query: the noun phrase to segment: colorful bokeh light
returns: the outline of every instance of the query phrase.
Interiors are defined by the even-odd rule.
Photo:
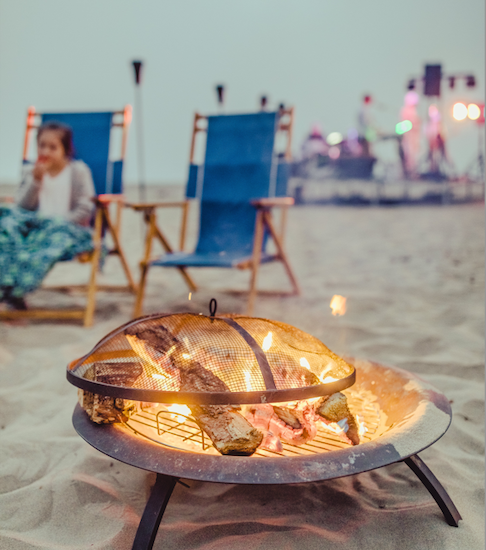
[[[459,102],[459,103],[454,104],[453,109],[453,115],[454,119],[460,121],[465,119],[468,115],[468,109],[464,103]]]
[[[343,136],[341,133],[337,132],[332,132],[327,136],[326,140],[329,145],[334,146],[340,144],[343,140]]]
[[[468,105],[467,112],[468,118],[472,120],[476,120],[480,117],[481,113],[480,108],[477,104],[472,103]]]
[[[413,125],[411,121],[407,120],[404,120],[396,124],[395,131],[397,135],[401,135],[409,131],[413,128]]]

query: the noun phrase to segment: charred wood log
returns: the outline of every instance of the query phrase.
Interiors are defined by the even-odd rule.
[[[360,441],[359,438],[359,432],[357,423],[348,406],[346,397],[342,392],[338,392],[329,396],[324,396],[316,403],[315,408],[316,413],[328,422],[338,422],[341,420],[346,419],[349,427],[346,433],[346,435],[353,445],[358,445]]]
[[[93,422],[100,424],[119,422],[127,420],[130,412],[134,407],[133,402],[120,398],[105,396],[82,390],[78,390],[78,397],[80,404]],[[86,372],[84,376],[87,379],[117,386],[131,387],[144,370],[139,362],[119,363],[103,363],[94,363]]]
[[[165,370],[177,369],[177,374],[180,378],[180,390],[191,392],[230,392],[226,384],[212,372],[193,359],[187,347],[164,327],[158,326],[145,328],[133,326],[126,329],[125,333],[135,351],[142,349],[144,354],[157,359],[159,365],[164,364],[163,359],[168,357],[171,364],[170,368],[166,366]],[[188,405],[198,425],[209,436],[215,447],[221,454],[247,456],[254,453],[263,439],[263,434],[252,426],[238,411],[239,408],[229,405]]]

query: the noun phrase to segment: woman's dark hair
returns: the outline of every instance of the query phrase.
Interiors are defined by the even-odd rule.
[[[64,149],[65,154],[68,158],[72,159],[74,155],[73,136],[73,132],[70,126],[60,122],[53,121],[49,121],[42,124],[39,128],[37,134],[37,142],[41,136],[44,131],[55,131],[59,133],[60,140]]]

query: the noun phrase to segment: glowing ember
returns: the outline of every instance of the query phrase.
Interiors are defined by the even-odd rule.
[[[190,359],[191,357],[191,355],[186,353],[183,353],[182,356],[184,359]]]
[[[310,365],[307,359],[303,357],[300,360],[300,365],[303,367],[308,368],[306,369],[311,370],[310,367]]]
[[[190,292],[188,296],[188,300],[191,300],[192,298],[192,293]]]
[[[186,417],[191,415],[191,410],[186,405],[174,404],[170,406],[169,405],[168,410],[172,413],[176,415],[176,417],[177,421],[182,422],[186,421]],[[185,416],[180,416],[180,415],[184,415]]]
[[[269,332],[265,338],[264,339],[262,345],[262,349],[265,353],[266,352],[271,348],[273,339],[272,332]]]
[[[251,376],[251,375],[250,371],[245,371],[244,374],[245,378],[246,386],[247,391],[252,391]]]
[[[344,315],[346,312],[346,297],[339,295],[334,295],[330,303],[330,307],[332,310],[332,314],[336,316]]]

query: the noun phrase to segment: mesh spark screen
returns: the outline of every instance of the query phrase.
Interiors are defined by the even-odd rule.
[[[212,317],[187,313],[149,316],[120,327],[105,338],[85,357],[72,364],[68,370],[68,379],[79,387],[102,394],[133,399],[159,402],[242,403],[281,401],[323,395],[344,389],[354,383],[354,369],[316,338],[292,326],[279,322],[236,315]]]

